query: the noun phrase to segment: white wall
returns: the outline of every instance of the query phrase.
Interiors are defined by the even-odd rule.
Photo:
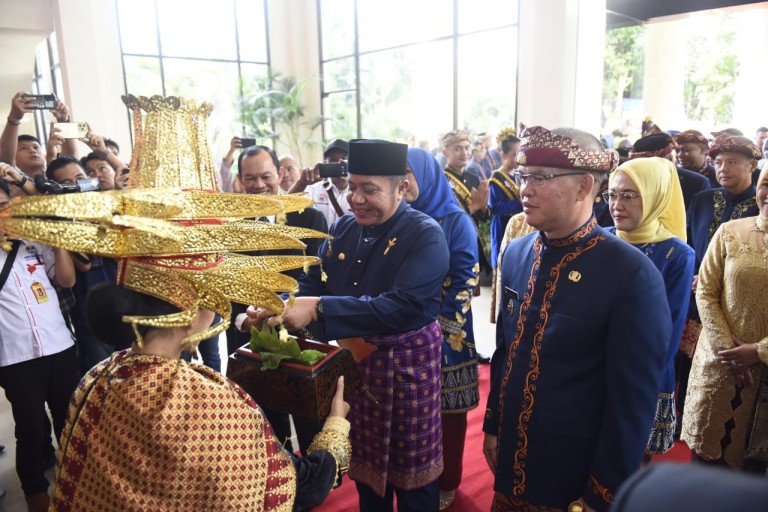
[[[0,71],[0,126],[4,126],[10,110],[11,99],[18,92],[24,91],[29,92],[33,74],[36,48],[54,30],[50,13],[52,0],[0,0]],[[28,114],[20,127],[20,133],[35,133],[34,118]]]
[[[121,147],[121,160],[129,160],[131,142],[128,120],[128,111],[121,99],[125,89],[116,8],[115,2],[99,0],[55,0],[52,14],[58,42],[64,90],[64,98],[70,108],[72,121],[88,121],[96,133],[106,136],[118,142]],[[81,152],[87,149],[83,146]]]

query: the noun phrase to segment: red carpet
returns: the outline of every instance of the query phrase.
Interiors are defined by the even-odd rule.
[[[463,479],[452,505],[448,510],[452,512],[484,512],[490,510],[493,493],[493,476],[488,467],[482,452],[483,435],[482,423],[489,387],[489,365],[481,364],[479,368],[480,382],[480,406],[468,413],[468,428],[465,447]],[[355,484],[345,476],[342,485],[331,493],[322,506],[312,509],[318,512],[355,512],[359,510]],[[665,455],[655,457],[654,462],[688,462],[690,458],[690,451],[685,444],[678,441],[673,449]]]

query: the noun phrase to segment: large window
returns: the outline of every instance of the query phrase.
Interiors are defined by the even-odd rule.
[[[63,92],[62,79],[55,33],[52,33],[43,41],[38,44],[36,49],[34,73],[31,90],[31,94],[55,94],[58,99]],[[49,127],[48,123],[55,119],[49,111],[47,120],[45,110],[34,110],[36,134],[41,141],[47,141],[49,133]]]
[[[215,155],[223,154],[229,148],[229,141],[233,135],[245,136],[250,134],[243,117],[242,106],[255,91],[260,89],[269,72],[269,57],[266,0],[117,0],[119,23],[127,92],[137,96],[176,95],[213,104],[214,109],[209,120],[209,133]]]
[[[426,143],[434,147],[440,134],[455,128],[462,128],[474,133],[485,132],[496,133],[501,127],[514,126],[517,82],[518,6],[515,0],[392,0],[385,2],[358,0],[317,0],[320,19],[320,54],[322,79],[322,102],[325,139],[365,137],[398,140],[414,145]]]

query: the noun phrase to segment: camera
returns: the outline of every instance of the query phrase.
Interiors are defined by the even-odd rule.
[[[61,194],[96,191],[100,190],[98,178],[89,178],[77,180],[76,184],[62,184],[46,179],[41,174],[34,177],[34,183],[37,190],[43,193],[56,195]]]
[[[319,174],[321,178],[327,178],[340,177],[347,176],[347,163],[342,161],[342,162],[337,163],[319,164]]]
[[[33,94],[27,94],[23,96],[27,108],[41,110],[47,110],[55,108],[56,104],[56,97],[52,94],[45,95]]]

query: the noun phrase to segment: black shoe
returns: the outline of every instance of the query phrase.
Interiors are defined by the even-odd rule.
[[[477,357],[478,363],[485,364],[489,364],[491,359],[490,357],[479,353],[477,353]]]

